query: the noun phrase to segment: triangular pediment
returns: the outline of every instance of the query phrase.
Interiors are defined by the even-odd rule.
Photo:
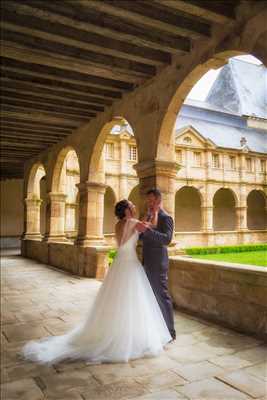
[[[189,125],[182,128],[176,131],[175,144],[183,146],[204,148],[208,147],[215,148],[216,146],[214,142],[200,134],[193,126]]]

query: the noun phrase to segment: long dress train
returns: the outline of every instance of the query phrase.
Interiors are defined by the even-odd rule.
[[[25,358],[36,362],[52,364],[67,359],[82,359],[92,363],[111,362],[123,362],[145,356],[156,356],[162,351],[165,344],[170,341],[171,337],[152,289],[142,265],[139,261],[136,252],[136,246],[138,238],[138,232],[134,229],[132,235],[119,248],[117,254],[91,307],[86,318],[70,331],[63,335],[46,337],[40,340],[28,342],[22,349],[22,353]]]

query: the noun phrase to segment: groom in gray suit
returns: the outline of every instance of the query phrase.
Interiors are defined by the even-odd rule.
[[[151,189],[146,194],[146,198],[148,209],[148,211],[145,222],[138,224],[137,228],[140,233],[139,239],[143,241],[143,262],[144,268],[160,307],[166,323],[173,340],[177,339],[174,325],[172,300],[168,290],[168,269],[169,263],[167,247],[171,241],[173,233],[173,219],[161,208],[162,199],[161,192],[157,189]]]

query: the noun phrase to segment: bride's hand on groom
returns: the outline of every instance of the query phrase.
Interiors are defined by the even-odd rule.
[[[136,228],[139,233],[144,233],[147,229],[151,229],[151,224],[148,222],[144,221],[140,221],[136,224]]]

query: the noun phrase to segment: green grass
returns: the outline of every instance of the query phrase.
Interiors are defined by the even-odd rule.
[[[195,258],[212,260],[219,261],[234,263],[246,264],[259,266],[263,266],[267,267],[267,252],[263,250],[261,251],[251,251],[236,253],[227,253],[211,254],[207,254],[203,255],[201,254],[191,255],[191,257]]]

